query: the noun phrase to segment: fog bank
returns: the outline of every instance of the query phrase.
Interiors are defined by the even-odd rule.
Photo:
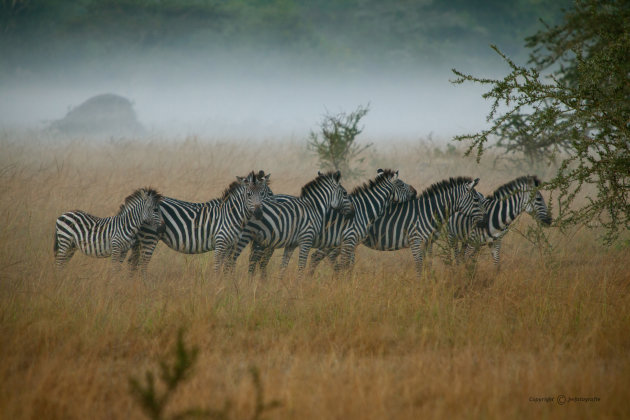
[[[432,135],[438,139],[447,139],[455,135],[477,130],[484,126],[489,105],[481,97],[482,90],[477,87],[449,83],[452,76],[446,68],[441,72],[353,74],[335,75],[305,73],[279,67],[277,72],[262,74],[242,69],[191,73],[176,68],[168,69],[163,67],[153,73],[149,70],[127,76],[85,75],[68,75],[34,80],[14,80],[4,83],[0,97],[0,125],[44,128],[90,97],[102,93],[116,93],[131,100],[140,122],[153,134],[173,136],[195,135],[216,138],[257,140],[284,137],[306,138],[310,130],[318,130],[319,123],[326,113],[352,112],[360,105],[369,105],[370,111],[362,121],[364,128],[362,136],[375,142],[395,138],[418,138]]]

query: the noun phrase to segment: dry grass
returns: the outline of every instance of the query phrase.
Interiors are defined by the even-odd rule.
[[[126,195],[138,187],[150,185],[169,196],[200,202],[217,196],[233,177],[257,168],[271,172],[275,192],[295,193],[316,174],[316,164],[299,143],[229,144],[213,141],[91,142],[36,140],[24,134],[6,134],[0,141],[0,376],[0,418],[142,418],[142,413],[129,393],[128,377],[141,376],[169,352],[180,326],[185,328],[187,342],[201,347],[195,375],[174,395],[171,411],[193,406],[220,408],[228,397],[238,418],[252,415],[254,390],[247,370],[251,364],[259,368],[267,399],[278,399],[284,404],[266,417],[305,419],[494,417],[593,418],[630,417],[630,298],[630,249],[626,246],[604,248],[596,241],[596,232],[578,228],[565,236],[551,228],[552,254],[544,259],[536,248],[514,232],[505,239],[502,272],[495,274],[486,250],[475,274],[449,268],[436,260],[422,281],[416,280],[409,250],[385,254],[360,248],[352,278],[336,281],[325,263],[313,278],[296,285],[273,276],[267,284],[250,284],[244,277],[246,257],[239,261],[238,295],[232,283],[212,276],[212,255],[184,256],[159,245],[150,267],[150,282],[110,274],[109,260],[94,260],[77,253],[63,274],[54,273],[52,253],[54,221],[62,211],[79,208],[101,216],[114,213]],[[366,162],[366,168],[393,167],[400,169],[401,177],[420,189],[450,175],[482,176],[479,190],[485,192],[521,174],[476,165],[469,159],[441,156],[428,146],[400,144],[375,150]],[[535,403],[529,397],[600,397],[600,402]],[[524,215],[518,224],[521,228],[532,222]],[[272,274],[279,263],[272,260]]]

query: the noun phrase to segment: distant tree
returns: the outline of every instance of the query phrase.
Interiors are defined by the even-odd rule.
[[[359,157],[363,152],[372,146],[372,144],[359,145],[355,142],[357,137],[364,129],[359,127],[359,123],[369,110],[369,106],[359,106],[354,112],[347,114],[343,112],[332,115],[327,113],[323,118],[320,124],[321,133],[311,132],[308,140],[307,147],[318,156],[322,169],[341,171],[344,177],[350,178],[360,176],[363,172],[354,165],[363,162],[364,158]]]
[[[618,0],[577,0],[573,9],[565,13],[562,24],[549,26],[526,39],[526,45],[531,51],[528,66],[518,66],[496,47],[491,46],[509,65],[511,72],[501,80],[479,78],[453,69],[458,78],[453,83],[476,82],[490,88],[482,97],[493,100],[487,120],[491,123],[491,127],[478,133],[457,136],[454,140],[471,142],[467,154],[476,149],[478,161],[490,140],[498,137],[497,145],[514,152],[522,152],[531,159],[560,160],[556,175],[542,187],[558,193],[559,215],[555,224],[562,227],[583,223],[589,225],[600,224],[606,228],[605,240],[609,243],[618,237],[619,232],[630,227],[630,2]],[[597,194],[587,196],[586,203],[580,207],[574,201],[587,185],[595,185]],[[542,70],[548,70],[549,74],[541,75]]]

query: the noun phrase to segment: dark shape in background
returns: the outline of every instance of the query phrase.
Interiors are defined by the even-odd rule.
[[[64,118],[53,122],[49,127],[54,131],[69,135],[83,135],[112,136],[139,135],[144,133],[144,128],[137,119],[132,102],[121,96],[114,94],[101,94],[90,98],[78,106],[70,110]]]

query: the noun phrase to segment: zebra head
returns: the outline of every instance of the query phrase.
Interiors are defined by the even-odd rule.
[[[528,175],[517,178],[497,188],[494,192],[492,199],[506,203],[501,205],[511,206],[513,213],[518,214],[524,211],[531,215],[534,219],[547,226],[551,225],[552,220],[542,195],[539,190],[541,182],[537,177]]]
[[[416,198],[418,192],[410,185],[398,178],[399,172],[398,170],[394,171],[389,169],[378,169],[377,172],[376,182],[388,182],[391,189],[391,202],[404,202]]]
[[[470,216],[472,220],[478,227],[482,227],[487,224],[488,220],[485,203],[485,197],[480,193],[475,190],[475,188],[479,181],[479,177],[471,181],[467,181],[459,188],[455,190],[460,192],[456,195],[454,207],[451,211],[458,211]]]
[[[550,226],[552,222],[552,218],[549,212],[544,199],[539,189],[541,182],[536,176],[527,176],[527,186],[526,188],[529,193],[529,196],[526,201],[524,210],[536,220],[546,226]]]
[[[399,170],[393,171],[389,170],[377,169],[377,178],[391,174],[391,178],[393,185],[392,198],[392,202],[404,202],[416,198],[417,192],[414,187],[398,178]]]
[[[302,189],[302,197],[309,195],[315,196],[318,202],[320,207],[336,209],[343,215],[352,216],[354,213],[354,207],[345,188],[340,183],[341,175],[340,171],[332,172],[324,173],[318,172],[318,177],[306,185]]]
[[[164,230],[165,224],[159,207],[162,197],[158,192],[150,188],[142,188],[137,190],[132,194],[126,198],[124,204],[121,206],[119,214],[126,214],[130,215],[133,225],[138,228],[143,224],[149,225],[154,230],[161,234]]]
[[[262,215],[262,211],[263,201],[273,197],[273,193],[269,187],[269,182],[270,174],[265,175],[264,171],[260,170],[257,174],[253,171],[249,173],[246,177],[242,177],[236,176],[237,180],[244,189],[244,193],[245,207],[248,213],[253,215],[255,219],[259,219]]]

